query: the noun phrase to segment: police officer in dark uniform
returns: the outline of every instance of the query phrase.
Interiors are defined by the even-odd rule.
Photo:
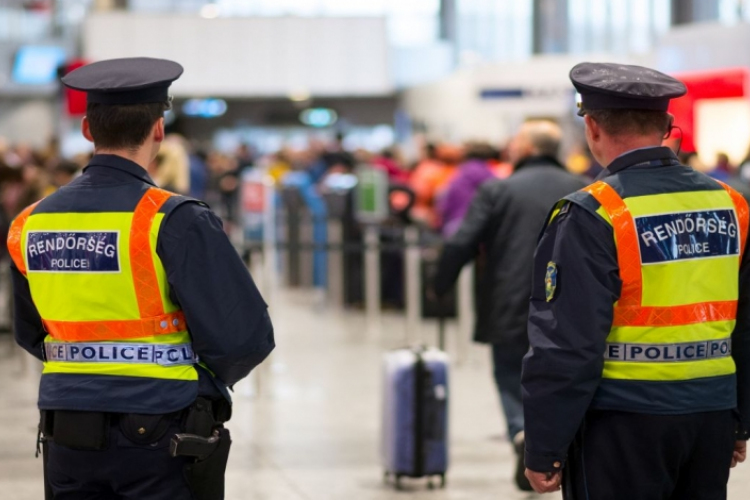
[[[246,268],[225,235],[221,221],[204,203],[159,189],[146,172],[165,136],[163,114],[169,107],[168,87],[183,71],[179,64],[164,59],[134,58],[98,62],[72,72],[62,80],[67,87],[88,92],[88,105],[82,133],[95,144],[95,155],[79,178],[25,211],[14,221],[9,236],[15,303],[15,335],[20,346],[45,363],[39,392],[40,442],[44,450],[46,495],[57,500],[112,498],[139,500],[222,499],[231,437],[223,425],[232,415],[228,390],[265,359],[274,348],[273,330],[266,306]]]
[[[673,152],[660,144],[672,127],[672,117],[667,113],[668,101],[687,92],[682,82],[646,67],[585,63],[573,67],[571,79],[582,98],[580,113],[585,119],[587,141],[596,160],[607,167],[595,183],[555,205],[536,251],[528,328],[531,349],[525,358],[522,380],[525,416],[527,476],[538,493],[563,489],[566,498],[600,500],[725,499],[729,468],[745,460],[750,418],[750,265],[745,249],[748,237],[748,203],[734,190],[680,164]]]

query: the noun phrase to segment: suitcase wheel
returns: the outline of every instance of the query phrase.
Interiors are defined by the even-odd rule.
[[[447,481],[446,476],[445,474],[441,474],[440,479],[440,488],[443,489],[446,487]]]
[[[401,490],[403,489],[402,480],[402,475],[397,474],[395,477],[395,487],[397,490]]]

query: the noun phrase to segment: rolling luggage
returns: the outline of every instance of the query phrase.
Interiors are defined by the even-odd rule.
[[[396,487],[400,489],[402,477],[417,478],[427,477],[429,487],[433,487],[432,478],[439,477],[441,487],[445,487],[448,462],[448,378],[449,363],[447,354],[438,348],[417,347],[396,350],[386,354],[384,358],[384,387],[382,437],[382,450],[386,481],[393,479]],[[443,320],[440,324],[441,347],[443,344]]]

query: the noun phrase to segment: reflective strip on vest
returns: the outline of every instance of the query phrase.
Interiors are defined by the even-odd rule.
[[[197,362],[191,344],[145,344],[123,343],[45,343],[45,349],[46,359],[51,362],[120,363],[155,364],[163,366],[190,365]]]
[[[671,344],[645,344],[623,343],[607,343],[604,359],[631,362],[689,362],[703,359],[720,358],[731,356],[731,339],[700,342],[691,342]]]
[[[18,270],[24,275],[26,275],[26,266],[24,256],[24,251],[22,245],[22,239],[24,226],[30,215],[39,202],[36,202],[25,209],[15,218],[10,227],[7,242],[7,248],[12,259]]]
[[[732,374],[736,369],[731,354],[731,338],[737,313],[737,290],[723,284],[728,277],[736,274],[735,259],[741,262],[745,249],[750,213],[747,202],[733,190],[723,185],[729,200],[713,191],[691,193],[688,201],[679,193],[623,198],[607,183],[599,181],[584,189],[598,201],[613,227],[622,288],[620,298],[614,305],[612,330],[607,340],[603,378],[613,379],[661,381],[688,380]],[[720,247],[721,251],[694,255],[677,247],[686,236],[663,230],[667,225],[705,231],[708,226],[716,230],[711,234],[706,232],[704,249]],[[716,279],[705,281],[690,281],[691,270],[701,269],[698,279],[707,276]],[[690,294],[674,294],[674,286],[689,286]],[[653,256],[658,244],[668,245],[664,254]],[[698,302],[680,303],[679,297],[689,297]]]
[[[741,247],[740,254],[740,264],[742,261],[742,256],[744,256],[747,243],[748,229],[750,226],[750,209],[747,200],[738,192],[731,188],[723,182],[716,180],[725,190],[730,196],[735,207],[739,223],[740,237],[740,243]]]
[[[164,314],[150,318],[131,320],[99,321],[64,321],[42,320],[46,330],[55,340],[74,342],[120,339],[125,340],[177,333],[187,329],[186,321],[182,312],[178,311],[174,313]]]

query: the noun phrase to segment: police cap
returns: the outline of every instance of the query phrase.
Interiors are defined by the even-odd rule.
[[[686,94],[687,90],[684,84],[675,78],[655,70],[639,66],[610,63],[580,63],[571,69],[570,78],[575,88],[581,95],[579,115],[583,116],[587,110],[606,109],[621,109],[667,111],[670,100]]]
[[[88,103],[113,104],[121,105],[169,102],[168,87],[182,75],[183,67],[179,64],[169,60],[138,57],[106,60],[86,65],[71,72],[62,78],[63,84],[72,89],[86,92]]]

